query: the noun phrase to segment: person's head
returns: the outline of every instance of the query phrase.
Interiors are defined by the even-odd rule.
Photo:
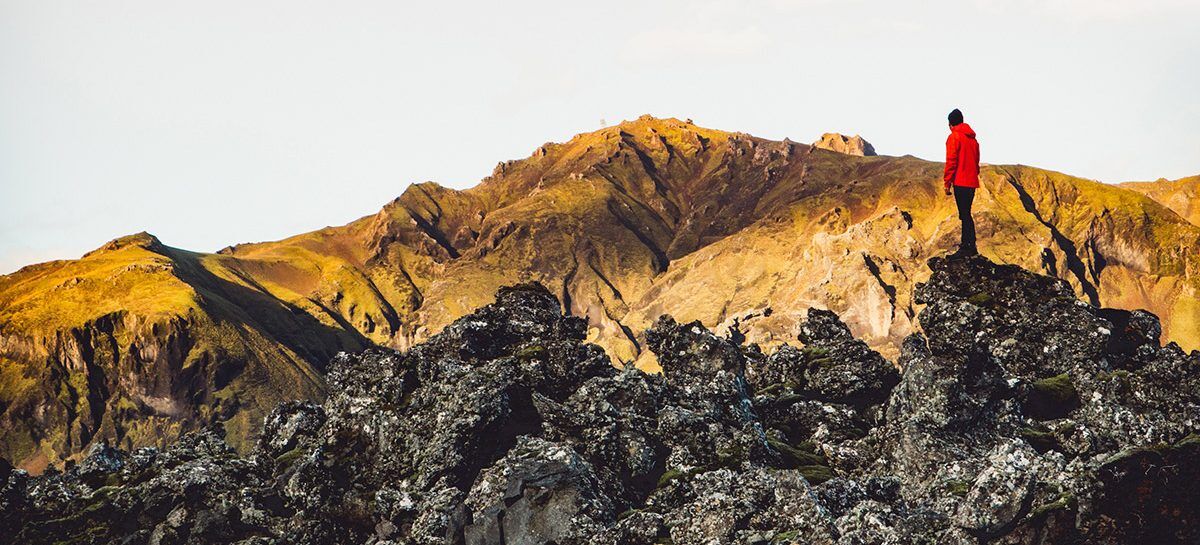
[[[948,118],[949,126],[953,127],[962,123],[963,123],[963,116],[960,110],[956,108],[949,113]]]

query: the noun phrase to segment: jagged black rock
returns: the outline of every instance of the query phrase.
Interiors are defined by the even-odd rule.
[[[1066,283],[975,257],[959,261],[931,260],[932,278],[916,290],[924,333],[905,339],[897,369],[860,342],[832,312],[811,309],[798,334],[803,347],[784,346],[769,355],[713,335],[698,323],[681,324],[664,316],[645,335],[664,371],[660,376],[613,368],[600,348],[584,343],[585,322],[561,314],[559,301],[539,284],[500,289],[494,304],[483,307],[407,353],[378,350],[336,357],[329,371],[330,397],[323,403],[285,402],[266,418],[257,448],[245,458],[235,454],[213,429],[189,435],[167,449],[127,452],[100,446],[76,467],[32,478],[0,460],[0,535],[21,543],[459,544],[958,543],[1195,543],[1200,541],[1200,353],[1159,345],[1160,325],[1149,313],[1097,309],[1078,301]]]

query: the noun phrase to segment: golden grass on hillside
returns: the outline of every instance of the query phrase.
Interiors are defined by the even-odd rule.
[[[19,271],[4,278],[0,285],[0,322],[5,330],[11,329],[49,331],[77,327],[108,314],[123,312],[151,319],[157,316],[182,316],[197,308],[196,290],[173,274],[174,265],[169,258],[137,245],[129,245],[113,250],[94,253],[80,260],[63,262],[59,267]]]

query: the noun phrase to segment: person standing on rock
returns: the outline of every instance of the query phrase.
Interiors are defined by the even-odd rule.
[[[956,203],[959,217],[962,224],[960,247],[949,257],[960,258],[977,255],[975,225],[971,215],[971,209],[976,190],[979,186],[979,146],[975,132],[964,120],[960,109],[954,109],[948,116],[949,126],[951,131],[946,141],[946,159],[944,171],[944,191],[946,195],[953,195]]]

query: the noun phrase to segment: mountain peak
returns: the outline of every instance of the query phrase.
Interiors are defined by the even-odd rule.
[[[644,114],[633,120],[625,120],[620,123],[620,125],[649,125],[662,124],[685,125],[683,124],[691,125],[692,123],[690,119],[683,121],[672,117],[660,118],[650,114]]]
[[[132,234],[124,236],[111,240],[100,247],[84,255],[86,257],[104,252],[114,251],[129,247],[137,247],[158,253],[165,247],[156,236],[145,231]]]
[[[877,155],[873,146],[859,135],[848,137],[839,133],[825,133],[812,145],[815,147],[849,155],[862,156],[873,156]]]
[[[681,120],[673,117],[657,117],[650,114],[644,114],[632,120],[624,120],[617,124],[603,128],[598,132],[603,133],[615,131],[641,132],[646,131],[650,132],[667,131],[689,131],[702,130],[690,119]]]

